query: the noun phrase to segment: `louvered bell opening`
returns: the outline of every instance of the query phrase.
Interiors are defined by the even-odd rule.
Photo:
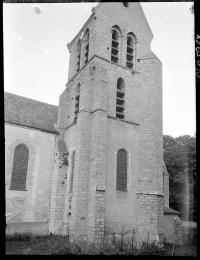
[[[80,59],[77,64],[77,73],[80,69]]]
[[[114,63],[118,63],[118,57],[117,57],[113,55],[111,55],[111,61],[116,62]]]
[[[117,98],[116,100],[116,104],[122,106],[124,106],[125,100],[120,98]]]
[[[112,55],[117,56],[118,56],[118,52],[120,51],[116,50],[118,49],[112,48],[111,53]]]
[[[127,61],[131,61],[132,63],[133,59],[133,55],[129,54],[127,54],[126,59],[127,57]]]
[[[123,113],[124,111],[124,107],[119,105],[118,106],[117,104],[116,109],[117,114],[119,111],[119,113]]]
[[[129,54],[133,55],[133,53],[134,49],[128,46],[127,47],[127,54]]]
[[[116,117],[119,119],[124,119],[124,117],[125,117],[123,113],[116,112]]]
[[[126,63],[126,67],[130,69],[134,68],[133,67],[133,63],[127,61]]]
[[[119,98],[123,99],[125,94],[126,93],[120,92],[122,91],[117,90],[117,98]]]
[[[127,152],[124,150],[119,150],[117,156],[117,167],[116,190],[126,192],[127,190]]]

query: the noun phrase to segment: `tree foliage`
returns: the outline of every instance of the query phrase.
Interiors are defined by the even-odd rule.
[[[194,4],[193,4],[190,9],[191,13],[194,14]]]
[[[196,217],[197,203],[196,199],[197,197],[197,187],[196,160],[196,137],[192,137],[188,135],[181,136],[174,138],[168,135],[164,135],[163,138],[164,160],[169,173],[170,207],[180,212],[181,218],[183,219],[196,221]]]

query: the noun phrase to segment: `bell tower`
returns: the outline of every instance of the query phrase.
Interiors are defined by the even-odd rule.
[[[162,65],[160,61],[152,51],[150,46],[153,36],[140,4],[135,2],[100,2],[92,10],[92,14],[75,37],[68,45],[70,56],[68,79],[65,91],[60,95],[57,127],[62,130],[62,139],[65,143],[68,156],[67,178],[65,182],[63,209],[63,214],[59,215],[62,226],[62,233],[77,236],[86,236],[91,239],[98,239],[104,235],[124,231],[127,235],[134,229],[139,239],[145,239],[149,233],[149,240],[157,239],[163,232],[162,222],[163,214],[163,195],[162,120]]]

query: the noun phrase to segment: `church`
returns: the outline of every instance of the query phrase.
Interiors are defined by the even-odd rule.
[[[153,34],[139,2],[99,2],[86,22],[71,42],[67,44],[70,54],[68,81],[64,91],[59,98],[59,107],[5,92],[5,127],[6,213],[7,233],[18,232],[29,232],[41,234],[53,233],[78,237],[86,237],[90,240],[99,239],[106,235],[123,233],[128,237],[134,232],[137,240],[146,240],[149,236],[149,241],[160,240],[164,237],[171,238],[175,236],[181,241],[181,223],[177,212],[169,208],[169,176],[163,161],[162,97],[162,63],[151,50],[151,42],[153,38]]]

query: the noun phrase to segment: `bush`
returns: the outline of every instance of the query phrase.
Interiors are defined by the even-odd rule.
[[[196,245],[197,243],[197,227],[183,227],[183,238],[184,244],[189,246],[192,245]]]
[[[130,241],[125,243],[122,239],[116,239],[115,234],[112,239],[105,238],[107,239],[97,242],[98,241],[90,242],[81,238],[72,240],[70,241],[68,236],[56,235],[46,235],[42,236],[32,235],[28,233],[23,234],[15,233],[16,234],[6,236],[6,241],[29,241],[28,249],[30,250],[29,254],[33,254],[60,255],[153,255],[164,256],[171,255],[190,256],[188,255],[195,256],[196,254],[196,250],[195,246],[188,247],[184,245],[180,246],[173,245],[169,243],[165,240],[162,244],[156,242],[148,243],[143,241],[143,242],[133,245]],[[187,241],[193,241],[195,235],[194,228],[192,233],[187,233]],[[13,249],[10,253],[14,254]],[[24,254],[24,248],[21,253]],[[24,246],[26,249],[26,244],[24,244]],[[9,255],[9,249],[7,253]]]

